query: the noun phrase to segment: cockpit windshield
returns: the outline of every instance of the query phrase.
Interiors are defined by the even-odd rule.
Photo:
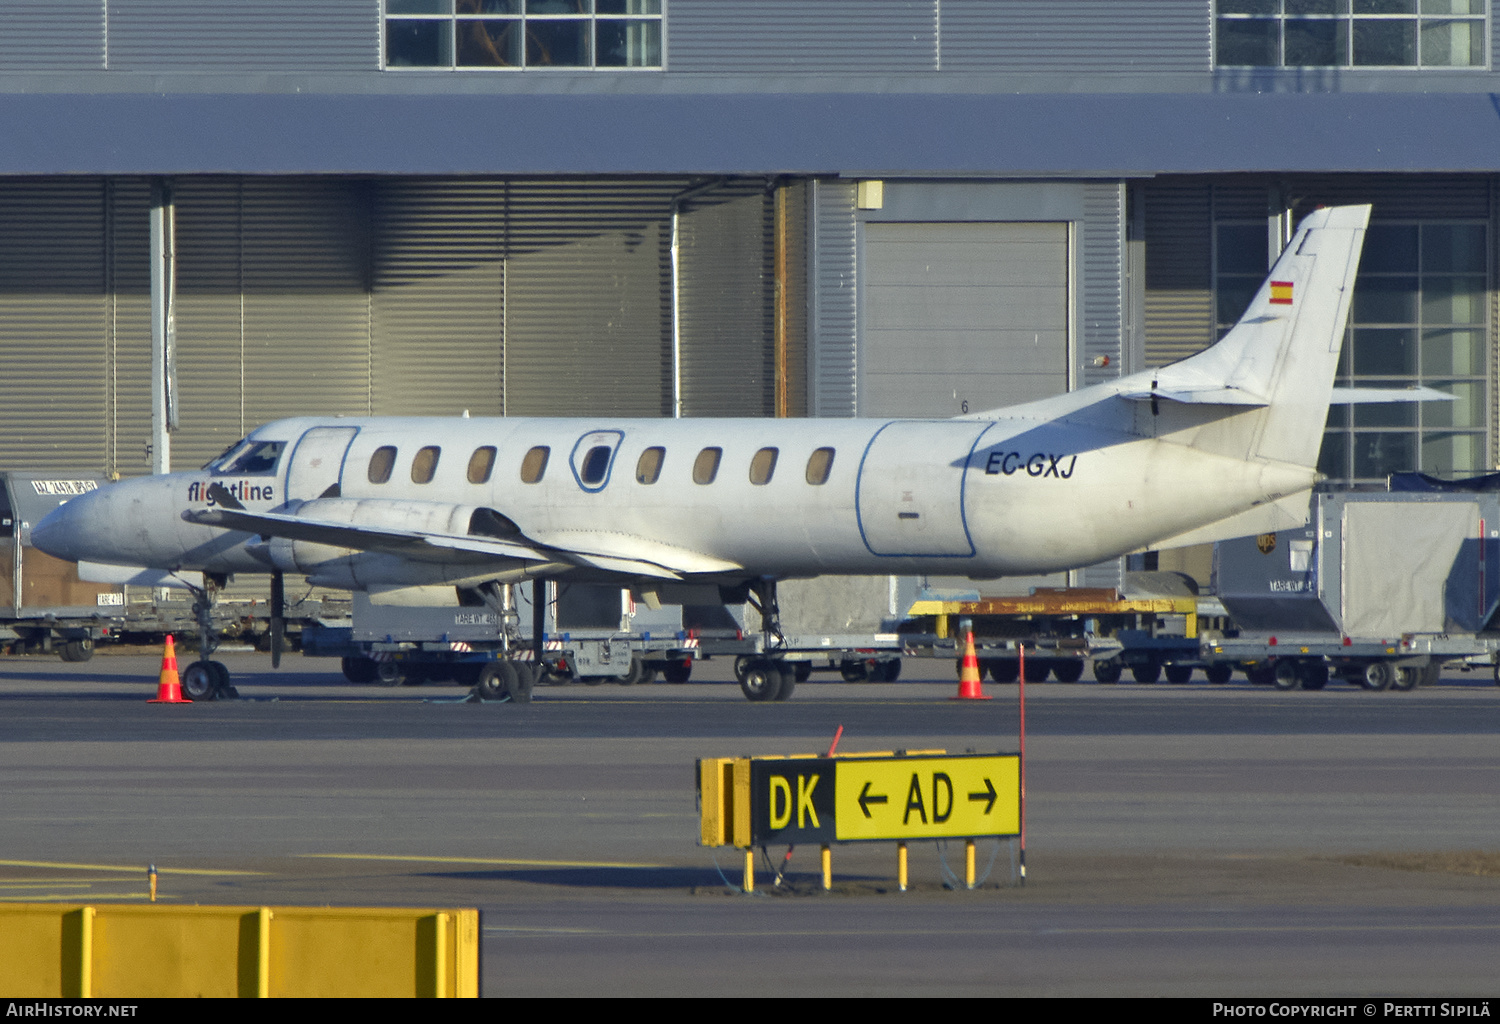
[[[286,443],[281,441],[265,441],[246,439],[232,447],[204,468],[217,475],[268,475],[273,474]]]

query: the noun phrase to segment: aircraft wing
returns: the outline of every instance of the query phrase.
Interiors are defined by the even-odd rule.
[[[476,535],[442,534],[375,525],[322,520],[290,514],[215,508],[182,512],[182,519],[197,524],[342,548],[381,552],[424,562],[461,562],[480,563],[493,560],[562,563],[630,576],[680,580],[685,574],[739,570],[739,565],[663,544],[622,536],[582,533],[561,535],[552,543],[540,543],[528,538],[509,540]]]

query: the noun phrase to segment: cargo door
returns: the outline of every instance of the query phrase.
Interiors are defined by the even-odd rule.
[[[287,473],[287,500],[311,500],[325,495],[334,496],[327,493],[339,485],[344,456],[358,429],[353,427],[315,427],[305,432],[296,445]]]
[[[870,443],[861,462],[857,491],[858,519],[864,542],[873,554],[884,556],[939,556],[968,557],[975,554],[962,511],[966,470],[973,447],[988,425],[976,423],[906,421],[890,423],[880,429]]]
[[[1366,638],[1394,639],[1405,633],[1446,631],[1445,596],[1447,582],[1466,539],[1478,537],[1479,511],[1475,502],[1350,502],[1344,507],[1342,589],[1344,634]]]

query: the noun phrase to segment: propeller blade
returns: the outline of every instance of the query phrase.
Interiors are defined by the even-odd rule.
[[[272,573],[270,599],[271,604],[270,627],[271,655],[273,668],[279,668],[283,646],[285,626],[284,578],[282,572]]]

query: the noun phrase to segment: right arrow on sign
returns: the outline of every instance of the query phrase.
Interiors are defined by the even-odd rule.
[[[997,793],[991,781],[987,776],[984,780],[987,792],[975,792],[967,794],[969,802],[988,801],[982,813],[989,814],[994,807],[997,797]]]

